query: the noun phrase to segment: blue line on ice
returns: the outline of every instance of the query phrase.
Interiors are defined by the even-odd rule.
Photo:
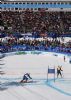
[[[9,83],[17,83],[15,84],[19,83],[22,78],[21,77],[17,78],[13,78],[9,77],[11,78],[5,78],[7,77],[1,78],[0,76],[0,80],[3,80],[4,82],[0,84],[2,86],[3,86]],[[29,83],[25,83],[23,84],[30,85],[46,85],[44,84],[46,80],[47,79],[33,79],[33,82]]]
[[[0,80],[15,80],[22,79],[22,77],[14,78],[10,77],[6,78],[8,77],[0,77]],[[40,80],[38,81],[43,80],[47,80],[45,78],[43,79],[35,79],[37,78],[33,79],[34,80]]]
[[[34,79],[40,81],[42,80],[44,82],[40,82],[40,84],[33,84],[33,85],[43,85],[41,84],[46,85],[52,88],[65,95],[71,96],[71,93],[66,92],[58,87],[53,85],[53,83],[52,85],[53,79],[49,79],[49,82],[46,81],[46,79]],[[21,77],[17,78],[5,78],[7,77],[1,78],[0,76],[0,80],[8,80],[9,82],[12,81],[21,79]],[[32,84],[33,83],[29,83],[26,85],[32,85]]]
[[[50,79],[48,83],[47,81],[45,84],[52,88],[65,95],[71,96],[71,93],[66,92],[58,87],[53,85],[52,83],[53,79]]]

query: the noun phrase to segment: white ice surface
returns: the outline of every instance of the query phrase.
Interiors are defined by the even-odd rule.
[[[6,57],[1,60],[0,61],[0,71],[2,71],[6,74],[0,75],[0,100],[71,100],[71,64],[69,64],[69,58],[70,57],[66,56],[66,60],[64,63],[63,56],[65,55],[60,54],[59,53],[57,57],[55,53],[44,53],[43,51],[43,54],[38,54],[40,55],[34,54],[36,55],[31,54],[23,55],[18,55],[10,56]],[[63,76],[65,76],[61,79],[62,78],[56,79],[55,83],[52,79],[53,77],[53,75],[49,75],[49,82],[47,82],[47,70],[49,65],[50,69],[52,67],[56,69],[58,65],[62,65],[63,67]],[[30,83],[20,84],[19,82],[22,78],[25,72],[31,73],[30,74],[34,81],[35,79],[35,82],[34,83]]]

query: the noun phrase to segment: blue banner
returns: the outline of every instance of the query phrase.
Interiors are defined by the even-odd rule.
[[[48,69],[48,73],[52,73],[50,74],[55,73],[55,69]]]

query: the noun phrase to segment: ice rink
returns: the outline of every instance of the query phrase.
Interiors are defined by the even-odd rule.
[[[65,55],[66,59],[64,63],[64,54],[60,54],[48,52],[44,52],[37,54],[35,54],[28,52],[28,54],[14,55],[6,56],[5,58],[1,59],[0,60],[0,71],[2,74],[0,76],[0,100],[71,100],[71,64],[69,62],[70,57],[67,55]],[[47,75],[48,65],[50,69],[51,68],[54,68],[54,66],[56,71],[58,65],[63,66],[63,78],[59,77],[58,79],[56,74],[55,77],[55,83],[53,79],[54,75],[50,73],[48,77],[49,79],[47,83]],[[19,83],[23,76],[26,72],[30,73],[31,77],[32,77],[33,81],[32,83]]]

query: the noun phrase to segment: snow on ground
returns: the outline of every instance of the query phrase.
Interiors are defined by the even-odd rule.
[[[5,74],[1,75],[0,76],[0,100],[71,100],[71,68],[71,64],[69,62],[69,58],[66,54],[66,59],[65,63],[63,58],[64,56],[63,54],[49,53],[43,52],[43,53],[38,55],[36,54],[33,55],[33,54],[19,55],[8,56],[0,60],[0,71],[1,71]],[[55,83],[53,80],[53,75],[49,75],[49,80],[47,83],[47,75],[48,65],[50,68],[52,67],[56,69],[58,65],[63,66],[63,78],[61,78],[55,79]],[[32,83],[27,83],[21,84],[19,83],[23,76],[26,72],[30,73],[32,78],[33,78],[34,82]]]

